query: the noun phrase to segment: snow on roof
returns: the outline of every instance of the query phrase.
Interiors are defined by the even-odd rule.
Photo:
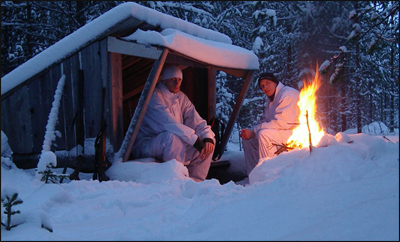
[[[120,5],[122,9],[123,8],[131,7],[132,11],[131,13],[133,17],[146,22],[150,24],[155,26],[159,26],[163,29],[172,28],[177,29],[183,32],[205,39],[221,42],[229,44],[232,44],[232,41],[227,35],[208,29],[202,27],[184,20],[177,18],[167,14],[164,14],[155,10],[133,3],[125,3]],[[114,8],[115,10],[118,6]]]
[[[142,44],[149,44],[161,46],[164,46],[170,49],[186,55],[200,61],[221,67],[240,69],[245,69],[258,70],[259,64],[257,56],[252,52],[243,48],[229,44],[204,39],[193,36],[175,29],[168,28],[160,32],[150,30],[144,31],[139,29],[129,36],[121,38],[127,40],[133,40]]]
[[[159,26],[163,29],[173,28],[182,32],[174,32],[172,36],[168,37],[169,32],[164,33],[164,45],[182,53],[191,53],[202,60],[212,61],[212,63],[219,66],[243,69],[258,69],[258,60],[254,53],[233,45],[231,39],[227,36],[221,33],[201,27],[197,25],[169,15],[161,13],[157,11],[132,2],[126,2],[115,7],[57,42],[19,66],[9,73],[1,78],[1,96],[30,78],[44,70],[52,64],[55,63],[77,51],[84,46],[102,36],[110,29],[132,17],[150,24],[154,26]],[[207,47],[213,51],[221,47],[218,58],[200,56],[195,43],[199,44],[203,50]],[[154,35],[150,33],[144,34],[139,31],[133,38],[141,41],[145,41],[144,37]],[[243,60],[233,56],[236,52]],[[247,59],[248,63],[243,66],[242,65]],[[229,59],[234,60],[229,63]]]

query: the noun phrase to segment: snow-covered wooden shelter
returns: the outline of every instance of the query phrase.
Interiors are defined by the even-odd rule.
[[[83,136],[84,140],[95,138],[101,129],[103,117],[107,125],[106,136],[111,144],[114,153],[129,150],[126,142],[135,138],[135,133],[139,127],[146,108],[146,96],[152,92],[164,64],[171,63],[179,65],[183,71],[184,79],[181,88],[193,102],[200,115],[210,122],[215,118],[216,108],[216,72],[219,70],[242,79],[242,87],[229,121],[218,143],[215,155],[222,154],[254,73],[259,67],[258,58],[250,51],[234,45],[228,36],[131,2],[127,2],[115,7],[46,49],[1,78],[1,129],[6,133],[17,165],[19,160],[30,161],[36,166],[37,158],[41,151],[48,118],[58,81],[65,74],[65,85],[58,116],[58,123],[56,129],[60,134],[54,142],[59,150],[68,151],[77,146],[78,136]],[[30,165],[18,164],[24,168]],[[219,130],[216,124],[214,129]]]

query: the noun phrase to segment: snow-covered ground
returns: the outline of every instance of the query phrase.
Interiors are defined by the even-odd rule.
[[[10,230],[1,227],[1,240],[83,241],[94,240],[299,240],[399,240],[399,136],[397,128],[395,134],[355,134],[352,129],[334,136],[326,134],[321,142],[310,152],[308,148],[296,149],[264,162],[251,172],[248,183],[231,181],[221,186],[218,180],[212,179],[197,183],[186,176],[188,170],[174,159],[163,163],[154,163],[150,159],[114,164],[105,172],[112,180],[100,183],[92,178],[92,173],[80,173],[81,181],[65,181],[61,184],[45,184],[36,177],[34,169],[22,170],[14,166],[10,169],[2,164],[1,173],[2,198],[16,191],[23,203],[12,208],[22,213],[11,216],[11,222],[20,224]],[[231,163],[230,170],[244,170],[243,153],[236,144],[229,143],[221,159],[229,159]],[[2,222],[7,221],[2,207]],[[54,232],[41,228],[42,224]],[[60,174],[63,169],[53,169]],[[71,174],[73,169],[68,169],[66,173]]]

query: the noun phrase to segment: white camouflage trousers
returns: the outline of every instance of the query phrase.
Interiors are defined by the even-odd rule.
[[[210,154],[207,158],[203,160],[199,158],[200,152],[195,148],[191,145],[183,143],[181,139],[173,133],[168,132],[164,132],[153,138],[142,138],[133,148],[132,153],[135,158],[154,157],[157,161],[162,162],[168,161],[172,159],[175,159],[183,164],[187,167],[189,173],[189,177],[196,181],[204,181],[206,178],[211,164],[213,153]]]
[[[247,176],[252,170],[259,164],[261,160],[269,159],[277,156],[275,153],[279,147],[273,144],[285,144],[290,136],[292,135],[292,130],[262,129],[257,133],[255,137],[249,140],[243,140],[243,145],[246,167]]]

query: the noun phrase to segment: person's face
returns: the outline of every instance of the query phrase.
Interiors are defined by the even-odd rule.
[[[180,87],[183,79],[174,77],[162,81],[168,89],[170,92],[174,93],[178,93],[180,91]]]
[[[266,79],[262,79],[260,82],[260,87],[263,92],[264,93],[268,96],[272,96],[274,94],[277,84],[274,82],[270,80]]]

